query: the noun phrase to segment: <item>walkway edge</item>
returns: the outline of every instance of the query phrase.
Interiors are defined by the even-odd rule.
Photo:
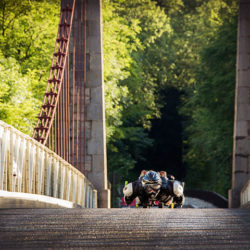
[[[43,195],[32,194],[28,193],[16,192],[12,192],[1,190],[0,191],[0,208],[72,208],[81,207],[76,204],[72,202],[56,198]]]

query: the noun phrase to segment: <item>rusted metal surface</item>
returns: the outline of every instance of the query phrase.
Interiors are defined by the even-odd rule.
[[[5,210],[3,208],[0,212],[0,244],[3,249],[16,248],[16,249],[37,248],[59,248],[68,249],[72,248],[91,249],[226,249],[250,249],[250,210],[245,209],[17,209]]]
[[[87,151],[86,142],[86,123],[87,119],[86,104],[86,77],[87,73],[86,54],[86,41],[87,31],[86,33],[87,27],[86,29],[87,23],[87,0],[84,0],[84,117],[83,142],[85,142],[83,150],[83,161],[84,159],[83,166],[84,166],[83,173],[86,174],[86,156],[87,154],[86,149]]]
[[[61,91],[62,87],[62,83],[64,75],[66,61],[66,57],[68,53],[68,48],[73,17],[75,2],[74,0],[71,7],[68,5],[64,8],[62,8],[61,13],[59,27],[57,36],[56,43],[53,55],[52,64],[50,71],[49,78],[41,110],[36,127],[32,137],[43,144],[47,143],[48,138],[53,122]]]
[[[55,49],[47,87],[38,121],[33,136],[37,140],[51,149],[82,172],[85,173],[86,157],[86,79],[86,16],[87,12],[86,8],[87,4],[87,0],[62,0],[61,5],[61,15],[58,34],[57,36]]]

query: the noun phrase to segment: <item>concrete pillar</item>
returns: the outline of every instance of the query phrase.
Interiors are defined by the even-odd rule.
[[[104,86],[102,36],[102,11],[101,0],[75,0],[75,10],[71,35],[69,56],[70,60],[70,83],[71,89],[73,88],[72,79],[75,78],[75,90],[72,90],[75,103],[70,106],[74,106],[74,117],[77,117],[79,125],[76,129],[76,121],[74,131],[74,141],[80,143],[74,146],[74,150],[71,149],[72,152],[71,159],[76,159],[76,152],[79,159],[77,162],[76,167],[85,174],[97,190],[98,196],[98,207],[106,208],[110,208],[110,191],[108,188],[107,163],[106,156],[106,143],[105,120]],[[62,7],[69,3],[72,5],[73,0],[62,0]],[[86,65],[84,65],[84,48],[86,44]],[[84,75],[86,72],[86,83],[84,87]],[[83,99],[76,104],[76,98]],[[85,20],[85,2],[86,4],[86,23]]]
[[[236,78],[235,105],[234,139],[233,157],[232,176],[232,188],[229,192],[229,207],[235,208],[240,206],[240,193],[243,187],[250,178],[250,0],[240,0],[239,8],[238,29],[237,55]]]
[[[106,142],[105,119],[104,85],[103,57],[102,38],[102,11],[101,0],[87,0],[87,33],[86,37],[87,69],[87,82],[86,86],[90,91],[90,102],[87,107],[87,121],[91,122],[91,135],[87,142],[87,154],[92,157],[92,167],[87,176],[88,178],[98,190],[98,207],[103,207],[105,208],[110,207],[110,191],[108,188],[107,163],[106,154]]]

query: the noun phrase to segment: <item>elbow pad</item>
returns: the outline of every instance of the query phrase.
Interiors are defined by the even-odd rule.
[[[183,194],[183,187],[179,181],[174,181],[173,186],[173,193],[178,197],[182,196]]]
[[[132,195],[133,193],[133,187],[132,183],[130,183],[126,185],[123,189],[123,193],[125,197],[128,197]]]

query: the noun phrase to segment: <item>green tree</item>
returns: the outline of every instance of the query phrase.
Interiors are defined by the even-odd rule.
[[[231,183],[232,154],[234,101],[236,50],[236,40],[237,18],[232,16],[231,19],[227,18],[214,36],[214,40],[202,50],[200,70],[197,74],[197,80],[199,84],[195,85],[191,96],[187,104],[188,109],[192,109],[192,123],[188,126],[187,130],[189,134],[189,150],[187,153],[187,162],[189,163],[188,180],[192,186],[209,189],[220,193],[226,195]]]
[[[171,35],[166,34],[156,41],[159,49],[150,48],[149,58],[158,63],[155,65],[154,76],[157,80],[159,88],[159,100],[163,106],[174,98],[169,95],[167,101],[164,97],[164,93],[168,86],[172,86],[187,93],[180,97],[185,105],[180,112],[184,115],[183,126],[186,132],[178,131],[182,133],[185,159],[183,164],[187,164],[188,168],[186,181],[189,187],[203,188],[213,190],[225,195],[230,184],[233,117],[234,76],[235,72],[236,26],[237,1],[220,1],[216,0],[204,1],[186,1],[182,0],[174,1],[157,0],[158,5],[164,8],[170,19],[170,23],[173,31]],[[164,112],[161,119],[153,123],[152,131],[164,121]],[[159,127],[153,139],[156,139],[155,147],[158,142],[157,136],[162,132]],[[171,116],[171,112],[167,111],[166,116]]]
[[[36,107],[40,102],[32,96],[32,88],[31,79],[27,76],[23,76],[20,69],[20,66],[13,57],[8,59],[2,58],[0,61],[0,77],[1,81],[0,104],[0,119],[17,128],[25,133],[30,134],[33,132],[33,122],[36,118],[38,111]]]
[[[44,93],[49,71],[56,35],[59,20],[60,0],[47,0],[38,1],[18,0],[16,1],[2,0],[0,4],[0,46],[1,76],[0,80],[1,88],[1,99],[0,103],[1,107],[0,115],[1,119],[16,127],[22,131],[31,135],[37,118]]]
[[[155,102],[154,95],[156,85],[150,74],[144,72],[145,68],[144,59],[146,55],[148,47],[152,46],[157,38],[170,29],[166,15],[155,3],[149,0],[142,1],[104,1],[103,17],[104,21],[104,47],[105,79],[106,89],[105,89],[108,138],[108,161],[111,172],[115,171],[124,178],[127,178],[129,170],[134,168],[135,164],[142,156],[143,149],[149,146],[152,142],[148,138],[148,133],[145,129],[150,128],[150,120],[158,114],[158,109]],[[112,43],[112,49],[109,47]]]
[[[104,23],[104,52],[105,74],[105,85],[106,111],[108,136],[107,140],[108,164],[110,179],[114,188],[112,191],[116,196],[117,187],[125,180],[131,180],[137,177],[135,173],[135,166],[140,161],[145,161],[144,151],[152,145],[152,140],[149,138],[148,131],[151,125],[151,119],[159,115],[159,109],[155,96],[157,85],[149,69],[147,64],[145,63],[149,47],[153,46],[157,38],[161,37],[164,32],[170,32],[169,20],[162,9],[156,6],[155,2],[149,0],[137,1],[117,1],[104,1],[103,15]]]

